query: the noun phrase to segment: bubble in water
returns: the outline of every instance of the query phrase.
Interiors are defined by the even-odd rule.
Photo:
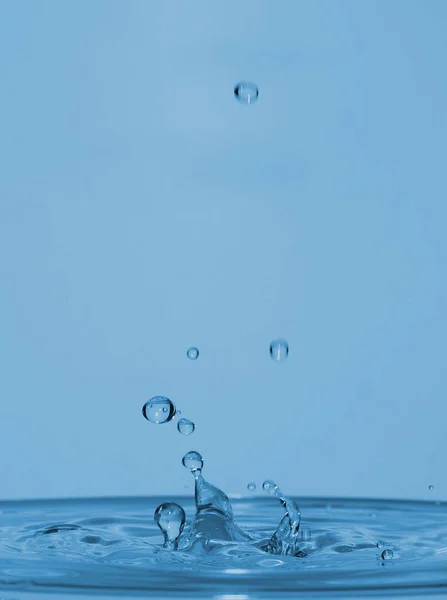
[[[187,357],[191,360],[196,360],[199,356],[199,351],[196,347],[192,347],[187,350]]]
[[[258,100],[259,94],[258,88],[255,84],[247,82],[239,82],[234,88],[234,94],[236,99],[242,104],[248,105],[254,103]]]
[[[180,433],[184,435],[189,435],[193,433],[195,429],[195,424],[191,421],[185,418],[183,418],[178,421],[177,428]]]
[[[186,521],[186,517],[184,509],[176,503],[166,502],[157,507],[154,514],[154,520],[163,533],[164,539],[164,547],[175,549],[177,545],[177,539],[182,532]]]
[[[278,361],[282,361],[287,359],[289,351],[289,347],[287,341],[282,339],[273,340],[270,344],[270,353],[272,360]]]
[[[149,421],[156,424],[161,424],[170,421],[176,413],[176,409],[171,400],[166,397],[160,396],[156,396],[144,404],[142,411],[144,417]]]
[[[194,473],[194,472],[199,471],[203,468],[203,461],[202,456],[197,451],[191,451],[184,455],[182,461],[183,465]]]
[[[393,551],[389,549],[385,549],[382,553],[381,556],[383,560],[388,560],[392,559],[394,555]]]
[[[429,490],[432,491],[434,490],[434,485],[430,484],[432,485],[429,485]]]
[[[251,492],[255,491],[256,489],[256,484],[252,482],[247,485],[247,489]]]

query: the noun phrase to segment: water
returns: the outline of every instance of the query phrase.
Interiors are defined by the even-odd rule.
[[[156,396],[144,404],[142,411],[144,417],[152,423],[161,424],[168,422],[173,418],[176,412],[175,407],[169,398],[161,396]]]
[[[256,484],[252,482],[247,485],[247,487],[248,491],[253,492],[255,491],[257,486],[256,485]]]
[[[164,537],[164,542],[163,547],[168,548],[173,550],[177,549],[178,543],[178,539],[184,528],[186,517],[184,509],[178,504],[170,502],[165,502],[157,507],[154,514],[154,520],[162,532]]]
[[[259,94],[258,88],[255,84],[247,82],[241,82],[234,86],[234,94],[236,99],[242,104],[248,105],[254,103],[258,100]]]
[[[163,547],[164,537],[153,518],[155,509],[168,498],[162,497],[0,502],[0,597],[10,600],[22,600],[22,591],[53,592],[55,599],[66,593],[101,594],[107,597],[138,595],[165,597],[169,594],[192,598],[285,598],[315,592],[319,597],[344,598],[357,594],[381,597],[393,594],[406,597],[418,593],[447,595],[447,504],[430,502],[293,498],[301,507],[302,519],[297,541],[302,557],[270,555],[259,549],[271,536],[285,512],[276,497],[231,499],[233,516],[231,520],[205,507],[195,530],[205,538],[207,530],[213,532],[204,553],[202,545],[173,551]],[[186,545],[197,511],[193,497],[169,497],[169,501],[184,507],[187,517],[182,543]],[[233,521],[247,539],[227,540],[229,528]],[[395,554],[391,560],[383,560],[376,544],[380,541]],[[306,541],[305,531],[312,533]]]
[[[199,356],[199,351],[196,347],[192,347],[187,350],[187,357],[191,360],[197,360],[197,359]]]
[[[393,550],[387,549],[382,552],[381,556],[383,560],[390,560],[393,558],[394,554]]]
[[[179,420],[177,424],[177,428],[180,433],[184,435],[190,435],[194,432],[195,428],[195,424],[191,421],[185,418],[183,418]]]
[[[199,471],[203,468],[203,460],[201,454],[196,451],[191,451],[184,455],[182,460],[182,464],[187,468],[191,470],[192,472]]]
[[[270,353],[272,360],[277,361],[283,361],[287,359],[289,352],[289,346],[287,341],[282,339],[273,340],[270,344]]]
[[[434,490],[434,485],[429,485],[429,490],[432,491]]]

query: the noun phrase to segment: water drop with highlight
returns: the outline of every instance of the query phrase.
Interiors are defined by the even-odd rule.
[[[190,435],[194,432],[195,428],[195,424],[191,421],[185,418],[183,418],[178,421],[177,428],[180,433],[184,435]]]
[[[144,417],[152,423],[161,424],[168,422],[173,418],[176,412],[175,407],[169,398],[161,396],[156,396],[144,404],[142,411]]]
[[[272,360],[277,361],[283,361],[287,359],[289,352],[289,347],[287,341],[282,339],[273,340],[270,344],[270,353]]]
[[[194,474],[196,471],[201,471],[203,467],[203,461],[202,456],[197,451],[191,451],[184,455],[182,460],[182,464],[187,468],[191,470]]]
[[[176,503],[166,502],[157,507],[154,514],[154,520],[163,533],[164,539],[164,548],[176,549],[178,538],[183,530],[186,521],[186,517],[184,509]]]
[[[247,82],[239,82],[234,88],[234,94],[236,99],[242,104],[249,105],[254,103],[258,100],[259,94],[258,88],[255,84]]]
[[[191,360],[197,360],[197,359],[199,356],[199,351],[196,347],[192,347],[187,350],[187,357]]]

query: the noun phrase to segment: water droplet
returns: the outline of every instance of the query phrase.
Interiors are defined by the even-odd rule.
[[[203,461],[202,456],[197,451],[191,451],[184,455],[182,461],[183,465],[194,473],[194,472],[199,471],[203,468]]]
[[[175,549],[177,544],[177,539],[181,533],[185,525],[186,517],[184,509],[176,503],[166,502],[157,507],[154,514],[154,520],[163,533],[164,539],[164,547]]]
[[[242,104],[248,105],[254,103],[258,100],[259,94],[258,88],[255,84],[247,82],[239,82],[234,88],[234,94],[236,99]]]
[[[196,360],[199,356],[199,351],[196,347],[192,347],[187,350],[187,357],[191,360]]]
[[[277,494],[278,486],[271,480],[265,480],[263,484],[263,490],[269,494],[269,495],[274,496]]]
[[[272,360],[279,361],[283,361],[287,359],[289,352],[289,347],[287,341],[282,339],[273,340],[270,344],[270,353]]]
[[[389,549],[385,549],[382,553],[381,556],[383,560],[388,560],[392,559],[394,555],[393,551]]]
[[[191,421],[185,418],[183,418],[178,421],[177,428],[180,433],[184,435],[189,435],[193,433],[195,429],[195,424]]]
[[[430,484],[432,485],[429,485],[429,490],[432,491],[434,490],[434,485]]]
[[[166,397],[160,396],[156,396],[144,404],[142,411],[144,417],[149,421],[156,424],[160,424],[165,423],[171,420],[175,414],[176,410],[171,400]]]
[[[255,491],[256,489],[256,484],[252,482],[247,485],[247,489],[251,492]]]

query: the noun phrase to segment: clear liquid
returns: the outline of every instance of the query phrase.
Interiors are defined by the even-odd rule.
[[[163,497],[80,500],[0,502],[0,589],[4,592],[0,597],[21,598],[20,591],[49,591],[61,593],[76,592],[127,596],[143,592],[147,596],[166,597],[159,590],[190,598],[232,596],[241,600],[253,597],[295,597],[297,593],[318,591],[319,597],[346,597],[355,591],[360,595],[397,595],[407,597],[416,593],[447,594],[447,503],[364,500],[298,499],[303,517],[297,541],[303,557],[269,555],[259,548],[274,532],[285,512],[277,498],[266,497],[232,500],[234,522],[248,539],[211,541],[206,552],[187,549],[174,551],[163,548],[163,536],[153,519],[154,510],[167,499]],[[192,498],[178,497],[168,499],[184,507],[187,515],[187,528],[193,523],[196,508]],[[380,557],[384,549],[392,549],[394,558],[385,561]]]

